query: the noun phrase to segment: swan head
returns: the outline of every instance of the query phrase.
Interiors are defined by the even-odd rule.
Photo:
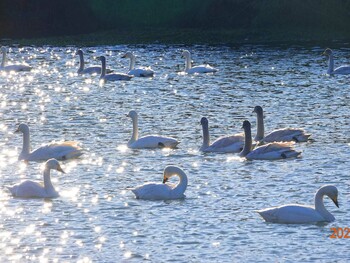
[[[182,54],[183,55],[181,56],[186,58],[190,56],[190,52],[187,50],[183,50]]]
[[[134,56],[135,55],[131,52],[127,52],[120,58],[133,58]]]
[[[242,127],[244,130],[249,129],[251,129],[251,124],[248,120],[244,120],[243,123]]]
[[[318,190],[321,192],[325,195],[326,195],[333,201],[335,205],[339,208],[338,199],[338,191],[336,187],[332,185],[327,185],[322,187]]]
[[[83,51],[80,49],[76,51],[76,55],[83,55]]]
[[[2,45],[1,50],[2,53],[6,53],[7,51],[5,47],[3,46]]]
[[[263,114],[263,110],[261,106],[255,106],[253,112],[257,113],[258,114]]]
[[[133,119],[137,118],[138,116],[137,112],[133,110],[132,110],[126,115],[129,117]]]
[[[182,169],[176,166],[168,165],[170,166],[168,166],[164,169],[163,176],[163,184],[167,182],[169,179],[171,177],[175,175],[179,175],[179,173],[183,173]]]
[[[328,48],[321,54],[327,56],[331,56],[333,53],[333,51],[329,48]]]
[[[53,169],[63,173],[65,173],[63,169],[61,167],[59,163],[56,159],[53,158],[46,161],[45,166],[46,169]]]
[[[208,126],[208,119],[206,117],[202,117],[200,123],[201,121],[201,125],[204,126]]]
[[[17,128],[15,132],[16,133],[20,133],[18,132],[25,133],[29,133],[29,128],[27,124],[23,123],[21,123]]]
[[[106,60],[105,56],[101,56],[97,58],[99,59],[99,60],[103,62],[107,61]]]

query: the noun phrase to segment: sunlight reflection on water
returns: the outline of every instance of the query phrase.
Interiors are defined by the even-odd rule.
[[[32,149],[52,141],[77,140],[84,149],[84,155],[77,160],[61,162],[66,175],[52,171],[52,181],[61,196],[52,200],[12,198],[5,186],[0,191],[0,262],[138,262],[142,261],[161,262],[230,262],[234,261],[255,262],[259,250],[259,260],[269,262],[283,259],[293,262],[295,250],[302,261],[338,261],[348,254],[346,246],[329,240],[329,228],[336,226],[348,227],[346,208],[335,209],[325,198],[325,206],[336,216],[336,222],[327,225],[293,226],[265,224],[254,211],[261,208],[292,202],[312,204],[315,191],[323,184],[330,183],[338,185],[340,202],[346,203],[350,195],[348,180],[349,140],[349,113],[348,76],[326,76],[326,61],[317,58],[323,48],[268,46],[217,47],[201,46],[185,47],[191,50],[196,64],[208,63],[220,69],[216,74],[189,76],[180,71],[185,66],[180,52],[185,46],[110,46],[86,48],[86,64],[97,64],[98,55],[108,56],[108,66],[119,72],[127,72],[128,64],[119,57],[129,49],[137,53],[137,65],[150,66],[157,72],[154,78],[136,78],[129,82],[99,83],[98,76],[81,76],[76,73],[78,64],[74,47],[14,47],[10,50],[9,63],[24,62],[35,68],[29,73],[0,72],[0,150],[0,178],[3,186],[14,184],[26,179],[42,181],[43,163],[24,163],[17,160],[22,147],[22,135],[13,133],[20,122],[27,122],[31,128]],[[289,126],[293,127],[302,126],[313,135],[315,142],[296,145],[302,152],[302,158],[272,162],[260,161],[246,161],[235,154],[204,154],[199,151],[202,140],[200,118],[206,116],[210,121],[210,138],[214,138],[234,132],[241,132],[242,120],[249,119],[255,132],[256,120],[252,110],[256,104],[265,108],[266,131]],[[164,167],[171,164],[181,166],[188,174],[189,182],[184,200],[155,202],[136,200],[129,189],[147,182],[161,182]],[[139,128],[142,135],[156,133],[177,138],[181,141],[177,149],[147,150],[130,150],[126,145],[131,136],[132,124],[124,115],[132,109],[141,113]],[[346,58],[347,49],[337,50],[337,59]],[[170,183],[177,183],[174,177]]]

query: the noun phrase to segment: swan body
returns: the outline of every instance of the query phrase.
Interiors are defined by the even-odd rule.
[[[152,77],[154,76],[154,72],[150,67],[144,68],[146,67],[135,68],[135,63],[136,59],[135,55],[131,52],[127,52],[121,57],[124,58],[129,58],[130,60],[130,65],[129,70],[127,74],[130,75],[137,77]]]
[[[65,160],[79,157],[83,154],[82,149],[79,147],[77,142],[72,141],[68,141],[56,143],[51,143],[38,148],[30,153],[30,135],[29,128],[27,124],[22,123],[17,127],[19,128],[15,131],[23,133],[23,147],[18,159],[28,161],[45,161],[49,159],[54,158],[58,160]]]
[[[130,80],[133,76],[127,74],[121,73],[114,73],[106,74],[106,60],[105,56],[100,56],[99,58],[101,61],[102,65],[102,69],[100,77],[100,80],[107,81],[121,81],[126,80],[126,81]]]
[[[332,199],[336,206],[339,207],[337,198],[338,196],[338,191],[336,187],[331,185],[325,185],[319,189],[316,193],[315,198],[315,206],[310,206],[294,204],[283,205],[281,206],[259,210],[257,211],[263,219],[267,222],[277,223],[296,224],[312,223],[321,222],[331,222],[335,220],[334,216],[329,212],[328,212],[324,206],[323,199],[325,195]]]
[[[204,73],[211,73],[219,71],[215,68],[209,65],[201,65],[192,67],[191,56],[190,52],[188,50],[184,50],[182,53],[182,55],[185,59],[185,70],[184,70],[187,74]]]
[[[242,134],[238,134],[227,136],[220,137],[211,144],[210,145],[209,132],[208,123],[208,119],[202,116],[201,123],[203,131],[203,143],[200,149],[201,151],[206,152],[211,152],[232,153],[237,153],[241,151],[242,151],[244,144],[244,135]]]
[[[294,142],[276,142],[270,143],[257,147],[252,150],[251,124],[246,119],[243,123],[243,125],[245,136],[245,142],[243,150],[240,153],[240,157],[244,157],[248,160],[272,160],[289,158],[298,156],[302,153],[297,151],[294,148]]]
[[[59,163],[56,159],[51,159],[46,162],[45,167],[43,174],[44,183],[43,185],[39,183],[29,180],[24,181],[22,183],[7,187],[8,189],[14,197],[31,198],[54,198],[59,196],[59,193],[55,189],[51,181],[50,170],[53,169],[64,173]]]
[[[260,143],[279,142],[288,142],[292,141],[297,142],[304,142],[308,141],[311,134],[307,134],[304,129],[300,128],[286,128],[275,130],[271,132],[265,136],[264,131],[264,119],[263,110],[261,106],[255,106],[254,111],[257,115],[257,133],[255,137],[255,141],[259,141]]]
[[[335,74],[339,74],[344,75],[350,74],[350,65],[343,66],[337,67],[339,68],[334,69],[334,63],[333,52],[331,49],[327,48],[323,53],[323,55],[327,56],[329,61],[328,63],[328,67],[327,74],[331,75]]]
[[[82,50],[80,48],[76,53],[76,55],[79,55],[79,67],[77,73],[80,74],[101,74],[102,67],[100,66],[94,66],[86,67],[85,69],[84,55]],[[110,73],[114,70],[106,69],[107,74],[108,73]]]
[[[150,149],[153,148],[165,148],[163,147],[171,148],[175,148],[179,143],[176,139],[169,137],[154,135],[145,136],[140,138],[138,136],[138,116],[137,112],[133,110],[129,112],[127,116],[131,118],[133,123],[133,131],[131,139],[129,140],[127,144],[129,148],[137,149],[146,148]]]
[[[135,195],[137,199],[154,200],[165,200],[180,199],[185,198],[184,193],[187,187],[188,181],[187,175],[185,173],[182,169],[176,166],[168,166],[164,169],[163,176],[163,183],[147,183],[141,186],[139,186],[131,190]],[[167,180],[171,177],[177,175],[180,179],[179,183],[175,185],[170,185],[166,184]]]
[[[10,65],[6,66],[6,57],[7,51],[5,47],[1,47],[2,57],[2,61],[0,67],[0,71],[4,71],[8,72],[12,71],[16,72],[27,71],[31,71],[32,67],[25,65],[18,64],[16,65]]]

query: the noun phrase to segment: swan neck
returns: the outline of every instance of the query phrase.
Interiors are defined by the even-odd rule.
[[[29,131],[25,131],[24,133],[23,131],[23,143],[21,155],[23,156],[24,155],[29,155],[30,151],[30,135]]]
[[[84,70],[84,65],[85,61],[84,63],[84,58],[82,53],[79,53],[79,69],[78,70],[79,72]]]
[[[136,61],[135,56],[131,56],[130,59],[130,63],[129,70],[133,70],[135,67],[135,59]]]
[[[241,153],[240,152],[240,156],[244,157],[248,154],[250,153],[252,146],[252,140],[251,133],[251,129],[247,127],[245,127],[244,130],[245,138],[245,142],[244,147]]]
[[[173,188],[173,191],[180,194],[184,193],[187,187],[188,181],[187,175],[181,169],[177,168],[176,167],[175,171],[177,175],[178,175],[180,179],[178,184]]]
[[[202,149],[204,149],[208,147],[209,147],[210,140],[209,129],[207,124],[203,124],[205,125],[202,125],[203,135],[203,140]]]
[[[43,174],[44,178],[44,187],[46,191],[50,191],[55,189],[54,188],[51,181],[50,170],[50,168],[46,168],[46,166]]]
[[[334,63],[333,54],[331,54],[330,53],[329,58],[328,72],[326,73],[331,74],[332,74],[334,70]]]
[[[263,112],[258,112],[257,115],[257,133],[255,139],[255,141],[261,141],[264,137],[264,122],[263,118],[264,120]]]
[[[191,61],[191,57],[188,53],[185,58],[186,59],[185,70],[186,71],[192,68]]]
[[[334,220],[334,216],[326,209],[324,205],[323,198],[325,194],[323,193],[322,189],[318,191],[315,196],[315,210],[319,213],[328,221],[332,221]]]
[[[106,62],[103,58],[101,61],[102,66],[100,78],[101,78],[105,77],[106,73]]]
[[[1,67],[4,67],[6,62],[6,52],[2,52],[2,58]]]
[[[133,126],[133,130],[131,139],[129,140],[129,144],[135,142],[138,138],[138,118],[137,116],[132,118]]]

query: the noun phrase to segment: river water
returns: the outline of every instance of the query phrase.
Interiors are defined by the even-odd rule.
[[[0,262],[251,262],[349,262],[350,239],[330,239],[332,227],[350,227],[349,216],[350,101],[349,76],[327,76],[327,59],[321,56],[326,46],[299,45],[285,46],[244,45],[235,47],[215,46],[117,45],[84,48],[87,65],[98,64],[97,56],[107,56],[107,65],[116,71],[127,72],[128,61],[120,58],[125,51],[133,51],[137,56],[137,65],[150,66],[157,72],[153,78],[135,78],[128,82],[112,82],[101,85],[97,76],[80,76],[76,74],[78,59],[74,54],[78,47],[9,47],[9,64],[24,61],[34,68],[31,72],[10,74],[0,73],[0,201]],[[252,111],[257,104],[264,108],[266,131],[284,127],[302,127],[312,134],[313,141],[295,146],[302,152],[301,158],[273,161],[246,161],[235,154],[203,154],[198,150],[202,142],[201,117],[208,117],[211,139],[242,131],[242,122],[246,119],[251,121],[253,135],[256,130],[256,116]],[[22,136],[13,132],[22,121],[30,126],[32,149],[52,140],[76,140],[84,149],[84,155],[79,159],[61,163],[66,175],[52,171],[53,182],[61,197],[50,200],[13,198],[4,187],[27,179],[42,181],[42,163],[31,162],[27,165],[16,160],[22,148]],[[316,190],[324,184],[334,184],[339,190],[339,210],[327,196],[324,204],[337,220],[328,224],[289,225],[265,223],[254,210],[289,203],[312,204]],[[164,167],[171,164],[180,166],[188,175],[189,183],[184,200],[168,201],[138,201],[129,189],[147,182],[161,182]],[[181,141],[176,150],[131,150],[125,146],[132,133],[132,122],[126,115],[131,110],[138,111],[140,135],[159,134],[174,137]],[[185,65],[181,54],[182,49],[190,50],[195,64],[209,63],[219,69],[218,73],[205,75],[186,75],[181,73]],[[334,48],[335,66],[349,63],[350,45],[345,43],[342,48]]]

